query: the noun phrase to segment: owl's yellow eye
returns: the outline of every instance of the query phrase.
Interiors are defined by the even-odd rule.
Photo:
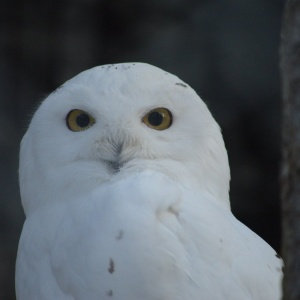
[[[90,128],[95,122],[95,120],[91,115],[84,111],[79,109],[74,109],[69,112],[66,118],[66,123],[68,128],[72,131],[77,132],[86,130]]]
[[[156,130],[164,130],[168,128],[172,125],[172,115],[170,111],[168,109],[164,108],[155,108],[146,114],[142,119],[143,122],[149,127]]]

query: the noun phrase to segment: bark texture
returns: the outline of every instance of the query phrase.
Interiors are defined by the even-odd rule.
[[[282,182],[282,221],[283,237],[282,250],[285,263],[285,275],[283,283],[284,300],[293,300],[300,299],[300,1],[288,0],[284,12],[282,27],[281,44],[281,69],[283,93],[283,137],[282,141],[283,161],[281,177]]]

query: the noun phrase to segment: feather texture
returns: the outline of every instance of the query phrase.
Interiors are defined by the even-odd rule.
[[[28,130],[22,141],[20,155],[20,182],[21,196],[26,218],[20,241],[16,266],[16,291],[18,300],[82,299],[153,300],[197,300],[239,299],[272,300],[281,298],[282,262],[271,247],[232,215],[228,196],[230,175],[227,154],[219,127],[204,103],[192,89],[175,76],[147,64],[133,63],[97,67],[84,72],[67,82],[43,101],[33,118]],[[147,113],[156,108],[165,108],[172,113],[172,124],[164,130],[156,130],[147,126],[142,120]],[[94,118],[96,122],[87,128],[84,122],[78,123],[83,129],[75,133],[65,124],[69,114],[74,109],[81,110]],[[157,123],[165,117],[154,115]]]

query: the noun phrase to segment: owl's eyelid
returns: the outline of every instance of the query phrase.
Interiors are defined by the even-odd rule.
[[[152,112],[156,111],[157,110],[166,110],[170,112],[172,114],[170,109],[168,107],[162,106],[158,106],[160,107],[156,107],[150,108],[144,111],[142,115],[141,113],[141,118],[145,117],[147,115]]]

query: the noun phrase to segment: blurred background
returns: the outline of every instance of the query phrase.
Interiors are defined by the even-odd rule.
[[[236,217],[261,236],[280,252],[279,172],[280,162],[280,121],[281,117],[279,59],[278,52],[283,1],[275,0],[153,0],[149,1],[131,0],[55,0],[51,1],[39,0],[16,1],[2,0],[0,12],[0,187],[0,299],[15,299],[14,288],[14,270],[17,246],[24,218],[19,196],[18,181],[18,160],[19,144],[37,104],[49,93],[68,79],[80,72],[96,65],[123,62],[147,62],[175,74],[192,86],[207,104],[221,127],[229,155],[232,176],[231,187],[232,209]]]

